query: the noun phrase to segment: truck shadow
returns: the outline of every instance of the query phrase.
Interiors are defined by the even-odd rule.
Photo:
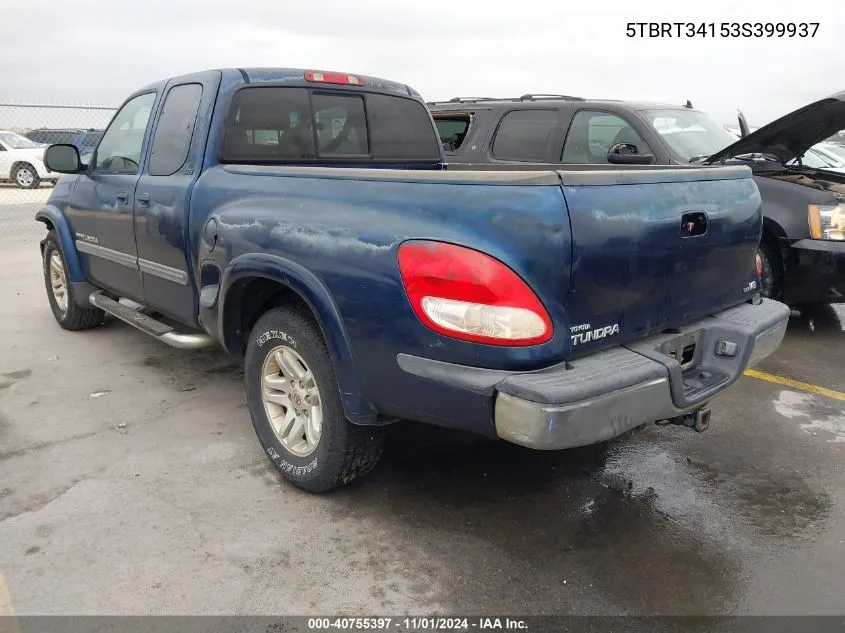
[[[438,588],[431,599],[455,612],[579,613],[604,603],[606,613],[721,613],[731,610],[739,591],[738,562],[693,521],[681,522],[656,504],[655,489],[639,489],[626,474],[606,466],[625,451],[625,440],[567,451],[540,453],[499,442],[480,440],[459,434],[402,423],[391,429],[385,461],[368,479],[334,496],[332,505],[338,519],[351,514],[372,514],[386,532],[401,532],[407,547],[373,553],[373,565],[389,564],[378,556],[402,559],[420,575],[419,588]],[[417,557],[427,562],[423,569],[412,561]]]
[[[748,517],[775,504],[783,512],[779,499],[766,500],[774,487],[800,496],[808,494],[800,481],[773,481],[764,473],[756,483],[743,480],[742,495],[729,493],[718,499],[716,474],[708,481],[706,463],[692,461],[671,449],[675,440],[650,427],[608,443],[566,451],[540,453],[511,445],[403,422],[391,428],[383,465],[359,484],[332,495],[329,505],[338,522],[352,516],[371,516],[385,533],[401,533],[404,546],[394,547],[391,539],[370,555],[373,567],[411,568],[417,576],[417,589],[433,591],[432,600],[454,612],[584,613],[600,604],[603,613],[692,615],[732,613],[743,601],[745,555],[756,556],[758,529]],[[797,510],[791,528],[800,531],[829,513],[829,502],[821,499],[807,516]],[[787,544],[793,530],[768,536]],[[740,548],[736,547],[746,533],[748,541]]]

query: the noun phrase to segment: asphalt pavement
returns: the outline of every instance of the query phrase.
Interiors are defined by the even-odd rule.
[[[284,483],[263,454],[253,434],[245,403],[240,364],[219,350],[180,353],[117,321],[83,334],[61,331],[48,311],[35,234],[3,242],[0,255],[0,607],[19,614],[397,614],[401,613],[548,614],[843,614],[845,570],[845,374],[842,369],[845,310],[822,306],[794,316],[782,349],[712,404],[711,428],[704,433],[651,425],[608,444],[546,454],[407,422],[391,427],[386,456],[378,470],[352,487],[324,496],[309,496]]]

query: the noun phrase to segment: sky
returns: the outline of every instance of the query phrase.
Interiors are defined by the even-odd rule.
[[[378,76],[410,84],[428,100],[465,96],[516,96],[529,92],[684,104],[688,100],[723,123],[734,123],[738,107],[752,125],[762,125],[809,102],[845,89],[845,0],[731,0],[605,0],[581,3],[571,0],[461,0],[307,0],[54,0],[0,1],[0,102],[118,106],[128,93],[148,83],[174,75],[211,68],[269,66],[333,70]],[[722,22],[820,23],[814,38],[718,38]],[[628,22],[715,23],[716,37],[626,37]]]

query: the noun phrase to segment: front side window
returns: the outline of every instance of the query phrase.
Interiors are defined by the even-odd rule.
[[[94,171],[124,174],[138,174],[144,139],[155,98],[155,93],[147,93],[133,98],[121,108],[107,129],[97,149]]]
[[[709,116],[701,112],[684,109],[676,110],[647,110],[640,113],[674,153],[686,161],[702,160],[718,152],[737,141],[737,138]]]
[[[627,143],[636,145],[639,153],[649,153],[649,148],[640,136],[628,122],[619,116],[603,112],[582,110],[576,113],[569,128],[562,155],[561,162],[579,164],[606,164],[609,150],[616,144]]]
[[[202,94],[202,84],[188,84],[172,87],[166,97],[161,112],[152,143],[149,165],[149,174],[154,176],[175,174],[186,161],[188,154]]]
[[[558,125],[558,115],[556,111],[550,110],[528,109],[508,112],[503,118],[498,128],[492,146],[492,154],[496,159],[540,162],[545,161],[552,137]]]

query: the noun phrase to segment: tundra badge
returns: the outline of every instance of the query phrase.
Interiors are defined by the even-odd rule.
[[[572,346],[577,345],[601,339],[610,336],[618,334],[620,332],[618,323],[597,328],[592,328],[590,323],[570,327]]]

